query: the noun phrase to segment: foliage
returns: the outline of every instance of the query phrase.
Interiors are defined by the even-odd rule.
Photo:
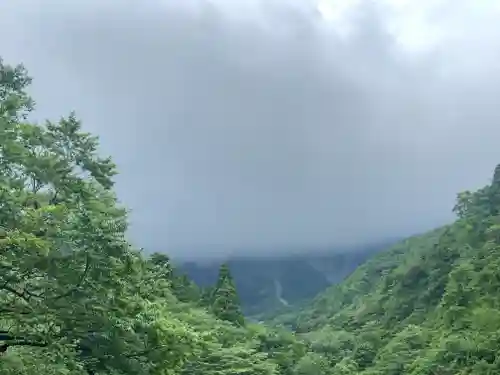
[[[331,287],[316,297],[313,302],[283,321],[278,317],[273,323],[292,322],[302,337],[310,342],[313,351],[327,358],[333,374],[367,374],[371,375],[402,374],[426,375],[437,374],[500,374],[500,251],[500,166],[497,166],[492,184],[474,193],[466,192],[459,194],[455,208],[458,218],[453,224],[407,240],[376,256],[360,267],[342,283]]]
[[[244,325],[244,318],[240,306],[239,300],[233,280],[229,268],[225,263],[220,268],[218,280],[212,292],[211,296],[210,305],[212,313],[218,318],[239,325]]]

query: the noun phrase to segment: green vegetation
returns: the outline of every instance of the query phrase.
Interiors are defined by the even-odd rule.
[[[325,363],[322,371],[314,371],[310,374],[357,374],[382,375],[411,374],[415,375],[500,374],[500,166],[496,169],[492,184],[474,193],[466,192],[459,194],[455,208],[459,220],[452,224],[426,234],[410,238],[368,261],[343,282],[330,288],[316,297],[314,301],[297,312],[275,318],[274,322],[290,326],[309,342],[318,362]]]
[[[144,255],[126,241],[127,213],[118,203],[113,191],[114,163],[97,155],[98,139],[82,131],[80,123],[74,115],[41,125],[28,122],[26,117],[34,105],[25,91],[30,80],[22,66],[11,67],[0,62],[0,374],[13,375],[55,374],[96,375],[293,375],[500,374],[500,167],[496,168],[492,184],[474,193],[459,193],[455,210],[459,219],[453,224],[406,240],[362,265],[343,282],[326,290],[313,301],[274,319],[273,323],[287,326],[296,332],[270,328],[245,321],[229,266],[222,265],[216,285],[201,289],[174,269],[168,257],[163,254]]]
[[[254,255],[250,257],[238,256],[232,256],[221,260],[211,259],[207,262],[188,262],[178,264],[177,270],[185,274],[198,285],[202,287],[212,286],[217,280],[220,265],[224,260],[231,270],[241,303],[241,308],[246,317],[259,321],[268,319],[270,315],[274,316],[283,311],[293,311],[297,306],[308,302],[318,294],[331,285],[340,282],[373,255],[396,243],[395,239],[387,240],[369,244],[331,249],[304,250],[304,252],[271,256],[267,254]]]

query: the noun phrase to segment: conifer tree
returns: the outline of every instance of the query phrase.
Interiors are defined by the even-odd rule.
[[[219,276],[212,295],[212,301],[211,305],[212,311],[219,319],[228,321],[238,325],[244,325],[244,318],[241,309],[239,299],[233,279],[227,264],[222,264],[219,271]]]

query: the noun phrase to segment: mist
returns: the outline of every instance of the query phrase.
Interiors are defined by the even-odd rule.
[[[500,7],[493,1],[476,2],[466,1],[355,1],[205,0],[162,1],[100,0],[63,2],[34,0],[0,2],[0,54],[8,64],[23,63],[34,78],[32,93],[37,103],[36,119],[57,118],[75,110],[87,130],[100,135],[103,153],[112,155],[118,166],[117,193],[130,210],[130,236],[135,244],[149,251],[162,251],[183,259],[202,259],[227,254],[262,255],[322,249],[340,249],[424,231],[453,220],[452,209],[457,192],[486,185],[499,158],[500,114],[498,103],[500,96]]]

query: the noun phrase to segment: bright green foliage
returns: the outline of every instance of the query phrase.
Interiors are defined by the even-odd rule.
[[[188,302],[193,303],[199,305],[200,301],[201,292],[197,285],[192,281],[185,275],[179,275],[174,278],[172,285],[172,291],[179,301],[184,302]]]
[[[238,325],[244,325],[244,318],[241,310],[238,296],[236,290],[235,285],[228,266],[224,263],[220,268],[218,279],[211,296],[211,310],[215,316],[222,320],[228,321]]]
[[[200,305],[200,295],[201,293],[198,287],[184,275],[177,275],[168,256],[164,254],[153,253],[148,261],[149,267],[155,270],[159,277],[165,285],[163,288],[165,288],[175,296],[179,301],[192,303],[196,305]]]
[[[217,375],[221,373],[244,375],[271,375],[276,374],[276,367],[271,361],[266,361],[267,357],[264,353],[259,353],[254,349],[248,347],[236,345],[229,347],[224,347],[220,344],[214,344],[200,350],[192,361],[188,362],[181,373],[183,375]]]
[[[296,337],[293,333],[279,329],[272,331],[266,330],[261,326],[255,325],[247,327],[253,333],[253,337],[257,340],[259,351],[267,353],[269,358],[273,360],[277,364],[279,373],[288,375],[295,373],[294,370],[300,360],[308,352],[308,347],[302,342],[298,341]]]
[[[330,367],[328,359],[321,355],[316,353],[311,352],[301,358],[294,368],[293,374],[298,375],[328,375],[333,374],[333,369]]]
[[[129,247],[124,238],[126,227],[125,211],[117,206],[115,197],[110,190],[115,169],[110,159],[101,159],[96,155],[97,139],[81,131],[80,124],[73,115],[56,123],[47,122],[43,127],[23,122],[22,115],[30,109],[23,89],[28,80],[21,68],[12,69],[0,64],[1,103],[0,124],[0,285],[2,332],[5,347],[26,346],[55,349],[56,355],[66,356],[69,346],[78,347],[84,367],[107,367],[108,363],[91,364],[86,361],[87,353],[93,352],[93,343],[98,342],[104,348],[113,341],[111,335],[123,335],[123,342],[127,341],[126,324],[118,308],[115,316],[109,313],[116,307],[111,303],[121,298],[126,278]]]

